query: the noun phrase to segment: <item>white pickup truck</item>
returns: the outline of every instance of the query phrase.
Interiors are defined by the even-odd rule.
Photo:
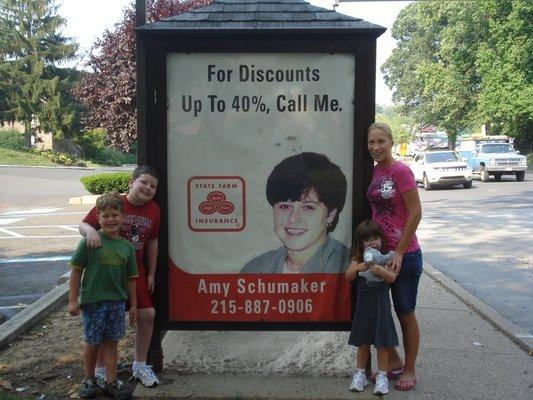
[[[480,141],[474,144],[464,141],[458,149],[459,154],[469,165],[472,169],[473,173],[480,176],[481,181],[486,182],[493,176],[496,181],[499,181],[503,175],[515,175],[518,182],[524,181],[525,173],[527,169],[527,157],[517,154],[512,145],[503,141],[488,142]]]

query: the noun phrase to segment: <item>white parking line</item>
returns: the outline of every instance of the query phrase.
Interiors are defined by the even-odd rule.
[[[23,238],[24,236],[15,232],[12,231],[4,228],[0,228],[0,232],[10,235],[11,236],[5,237],[0,237],[1,238]]]
[[[26,236],[20,235],[16,237],[12,236],[0,236],[0,239],[46,239],[67,238],[78,238],[82,235],[77,234],[79,235],[65,235],[45,236]],[[0,229],[0,233],[2,231],[1,227]]]
[[[61,209],[63,207],[58,207],[60,208],[46,208],[36,209],[20,210],[7,212],[0,214],[3,215],[29,215],[47,213],[52,213],[56,211]]]
[[[10,229],[23,229],[42,228],[62,228],[64,229],[78,231],[76,227],[79,225],[73,224],[69,225],[27,225],[15,226],[11,226]]]
[[[19,263],[41,262],[45,262],[62,261],[70,260],[71,256],[54,256],[50,257],[32,257],[22,258],[4,259],[0,259],[0,264]]]
[[[27,219],[25,218],[0,218],[0,226],[3,225],[7,225],[20,221]]]

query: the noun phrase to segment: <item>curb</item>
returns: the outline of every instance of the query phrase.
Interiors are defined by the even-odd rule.
[[[0,167],[5,168],[27,168],[48,169],[67,169],[86,170],[95,170],[95,168],[93,167],[70,166],[41,166],[21,165],[0,165]]]
[[[69,205],[85,205],[96,204],[96,199],[100,196],[98,195],[84,195],[86,196],[82,196],[69,198]]]
[[[3,324],[1,325],[0,338],[0,349],[4,348],[12,341],[16,339],[34,326],[37,323],[53,311],[60,305],[66,301],[68,297],[69,285],[68,281],[56,287]]]
[[[529,332],[511,322],[502,316],[496,311],[466,290],[452,279],[448,277],[424,260],[423,272],[435,282],[439,284],[474,311],[483,319],[490,323],[494,327],[501,332],[531,356],[533,356],[533,347],[520,337],[531,337]]]

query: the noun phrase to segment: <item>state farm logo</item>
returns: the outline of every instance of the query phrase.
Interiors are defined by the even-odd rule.
[[[217,212],[221,214],[231,214],[235,210],[235,206],[231,202],[227,201],[226,196],[223,192],[217,191],[212,191],[207,196],[207,200],[199,204],[199,210],[202,214],[206,214],[208,215]]]
[[[245,183],[242,177],[228,176],[229,177],[215,176],[197,176],[189,178],[188,185],[188,224],[190,229],[197,232],[218,232],[241,231],[245,226],[246,211],[245,202]]]

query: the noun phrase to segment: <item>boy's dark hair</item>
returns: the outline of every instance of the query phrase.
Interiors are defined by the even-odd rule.
[[[108,192],[101,195],[97,198],[96,203],[96,208],[99,212],[104,210],[109,207],[109,208],[117,210],[123,213],[123,201],[121,195],[115,191],[111,191],[113,192]]]
[[[159,180],[159,175],[155,168],[149,165],[138,165],[140,166],[136,167],[132,174],[132,181],[136,180],[142,174],[148,174],[155,178],[158,182]]]
[[[364,261],[363,260],[363,241],[375,236],[381,237],[382,243],[382,249],[385,245],[384,233],[380,225],[376,222],[372,220],[366,219],[361,222],[356,228],[354,235],[354,244],[352,252],[352,258],[360,262]]]
[[[338,166],[330,161],[326,155],[310,152],[305,152],[286,158],[276,165],[268,178],[266,188],[266,197],[271,206],[280,201],[298,201],[314,187],[320,201],[327,207],[328,211],[337,210],[335,217],[328,226],[327,232],[333,231],[338,223],[339,215],[343,208],[346,200],[347,184],[346,177]]]

